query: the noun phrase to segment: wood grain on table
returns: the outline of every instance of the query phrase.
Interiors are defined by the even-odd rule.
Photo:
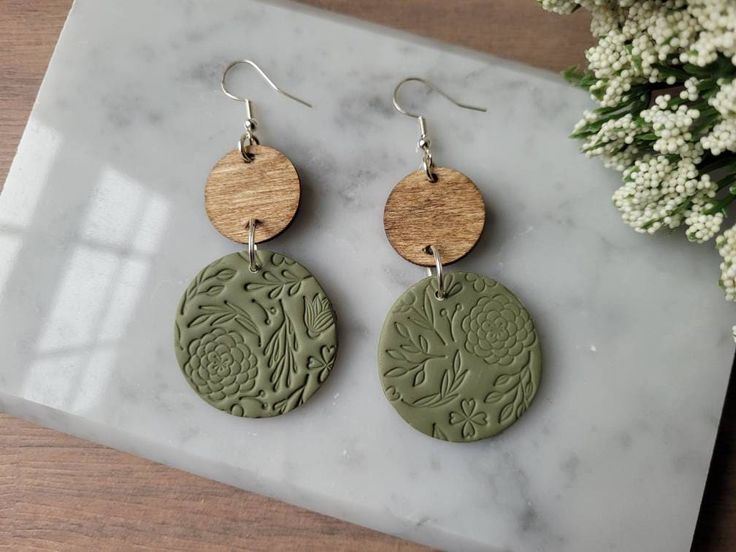
[[[142,549],[203,550],[418,550],[422,547],[360,527],[192,475],[0,414],[0,550],[77,550]],[[585,12],[565,17],[544,13],[534,0],[402,0],[306,0],[309,4],[556,71],[584,61],[583,51],[592,41]],[[54,46],[72,0],[0,0],[0,182],[4,180]],[[736,550],[736,457],[734,436],[736,409],[734,390],[730,389],[693,549],[699,551]]]

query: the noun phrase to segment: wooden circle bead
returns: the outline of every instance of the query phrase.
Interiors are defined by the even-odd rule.
[[[465,256],[475,245],[479,239],[485,223],[485,208],[482,194],[474,183],[464,174],[449,168],[435,167],[437,182],[429,182],[423,169],[413,172],[400,181],[391,192],[384,209],[384,228],[389,241],[396,251],[408,261],[423,266],[434,266],[433,254],[426,249],[430,244],[439,248],[442,264],[450,264]]]
[[[205,205],[208,217],[217,230],[227,238],[240,243],[248,243],[248,220],[256,219],[255,242],[259,243],[275,237],[288,227],[295,215],[300,202],[300,179],[294,166],[284,154],[274,148],[258,145],[248,146],[248,151],[253,157],[252,162],[245,162],[239,150],[235,149],[227,154],[216,163],[209,176],[205,188]]]

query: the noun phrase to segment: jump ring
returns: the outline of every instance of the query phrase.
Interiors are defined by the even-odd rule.
[[[444,287],[443,266],[442,264],[439,249],[435,246],[431,245],[426,248],[427,252],[432,254],[434,258],[435,264],[437,288],[435,294],[438,300],[443,301],[446,297],[446,291]],[[431,268],[428,268],[429,275],[432,276],[432,272]]]
[[[248,250],[247,248],[249,263],[249,271],[256,273],[260,268],[256,257],[257,247],[255,240],[255,234],[256,226],[258,221],[255,219],[250,219],[246,226],[248,229]]]
[[[249,163],[253,161],[255,157],[247,151],[247,147],[253,145],[259,145],[259,141],[256,136],[249,131],[243,133],[238,141],[238,148],[245,163]]]
[[[432,170],[434,166],[431,153],[428,152],[424,155],[422,164],[423,168],[428,180],[433,183],[437,182],[437,176]]]

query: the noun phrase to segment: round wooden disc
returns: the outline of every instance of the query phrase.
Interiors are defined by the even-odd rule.
[[[405,259],[421,266],[434,266],[434,256],[426,250],[429,245],[439,248],[442,264],[450,264],[465,256],[475,245],[479,239],[485,223],[485,208],[481,192],[467,176],[452,169],[437,166],[434,171],[438,178],[437,182],[429,182],[423,169],[413,172],[400,181],[391,192],[384,209],[384,228],[389,241],[396,251]]]
[[[240,243],[248,243],[247,223],[251,219],[256,219],[255,242],[259,243],[275,237],[288,227],[298,209],[300,197],[300,181],[296,169],[286,156],[277,150],[266,146],[254,145],[247,148],[254,157],[253,161],[245,163],[238,148],[228,153],[215,164],[208,178],[205,188],[205,204],[207,215],[217,230],[227,238]]]

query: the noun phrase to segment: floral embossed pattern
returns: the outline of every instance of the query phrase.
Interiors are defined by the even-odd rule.
[[[331,372],[337,350],[334,312],[328,298],[313,276],[301,265],[282,255],[261,250],[258,254],[261,267],[257,272],[250,272],[247,256],[237,252],[219,259],[203,269],[186,289],[178,306],[175,327],[175,349],[178,362],[190,386],[209,404],[236,416],[265,417],[283,414],[299,406],[310,398]]]
[[[446,276],[447,298],[441,301],[436,298],[435,280],[429,277],[412,286],[397,300],[385,322],[379,344],[379,370],[385,394],[402,417],[412,426],[426,434],[439,439],[458,442],[473,441],[496,435],[514,423],[529,407],[537,391],[541,376],[541,352],[536,332],[530,316],[516,296],[498,282],[473,273],[455,272]]]
[[[483,359],[489,364],[509,365],[536,339],[533,324],[527,312],[517,299],[501,294],[492,297],[486,296],[480,298],[476,305],[472,307],[468,316],[463,319],[462,328],[465,333],[465,349]]]

